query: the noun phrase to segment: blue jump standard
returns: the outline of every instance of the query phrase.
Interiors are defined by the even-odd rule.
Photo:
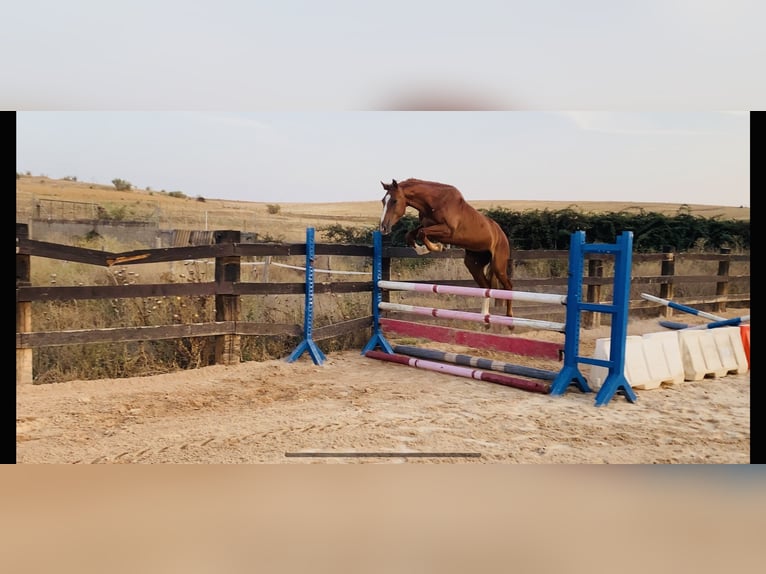
[[[306,282],[303,339],[286,360],[288,362],[293,362],[297,359],[307,350],[314,364],[321,365],[326,360],[326,356],[316,344],[312,337],[313,320],[314,312],[314,271],[315,253],[314,228],[307,228],[306,237],[306,264],[305,268]]]
[[[363,355],[379,346],[385,352],[392,355],[394,352],[390,343],[384,336],[380,327],[380,314],[379,305],[382,300],[382,291],[379,286],[379,283],[382,279],[382,234],[378,231],[373,231],[373,262],[372,281],[373,285],[372,302],[373,332],[371,338],[362,350]]]
[[[616,244],[585,244],[585,231],[577,231],[572,234],[570,246],[568,295],[566,315],[566,332],[564,356],[564,366],[552,384],[550,395],[562,395],[569,385],[576,384],[583,392],[592,392],[580,371],[577,363],[583,363],[607,367],[608,374],[596,397],[595,406],[601,406],[609,402],[614,394],[622,394],[633,404],[636,400],[636,396],[624,374],[629,301],[631,267],[632,263],[632,232],[623,232],[617,239]],[[584,266],[584,256],[588,253],[615,254],[615,266],[612,304],[582,303],[582,281]],[[605,360],[579,356],[580,315],[582,311],[594,311],[612,314],[611,329],[610,360]]]

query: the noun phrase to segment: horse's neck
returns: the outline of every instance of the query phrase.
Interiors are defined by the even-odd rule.
[[[407,201],[407,205],[417,210],[421,215],[425,214],[429,214],[434,211],[434,207],[428,196],[414,192],[409,193],[405,192],[405,197]]]

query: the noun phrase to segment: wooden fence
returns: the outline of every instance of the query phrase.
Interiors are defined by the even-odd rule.
[[[240,295],[305,294],[306,282],[247,282],[241,278],[241,258],[246,257],[280,257],[306,254],[306,244],[242,243],[239,230],[214,231],[214,244],[148,249],[116,253],[33,240],[28,237],[28,224],[16,224],[16,383],[33,382],[32,349],[50,346],[171,339],[215,336],[215,364],[235,364],[241,360],[240,336],[295,337],[298,341],[303,332],[302,315],[289,324],[248,322],[240,318]],[[749,262],[749,255],[734,255],[725,250],[718,254],[678,254],[668,251],[658,254],[633,254],[633,266],[646,262],[657,262],[660,275],[633,276],[629,314],[669,316],[673,310],[640,298],[641,290],[684,304],[720,312],[726,310],[726,305],[750,306],[749,275],[729,275],[730,262]],[[211,296],[215,298],[215,321],[204,323],[50,331],[34,331],[31,302],[47,301],[163,297]],[[41,257],[105,267],[202,259],[215,259],[214,280],[209,282],[118,285],[31,286],[30,257]],[[584,283],[587,302],[609,300],[612,277],[603,275],[609,264],[608,255],[599,254],[589,259]],[[313,340],[320,341],[370,328],[372,314],[313,329]],[[568,280],[565,274],[558,277],[513,278],[514,290],[550,292],[565,290]],[[372,246],[316,243],[314,254],[372,258]],[[367,281],[315,282],[315,294],[371,292],[373,282]],[[675,263],[683,259],[719,261],[716,275],[675,275]],[[566,268],[569,251],[529,250],[514,252],[514,265],[544,260],[561,261]],[[674,298],[674,286],[703,283],[716,284],[716,296],[698,298]],[[385,246],[382,277],[391,279],[391,262],[399,258],[423,259],[410,248]],[[463,250],[450,249],[426,256],[430,258],[463,258]],[[596,327],[600,321],[599,313],[585,313],[582,322],[584,328]],[[533,317],[545,312],[530,305],[521,315],[516,305],[517,316]],[[474,286],[473,280],[439,281],[446,284]],[[746,292],[730,293],[729,285],[746,286]]]

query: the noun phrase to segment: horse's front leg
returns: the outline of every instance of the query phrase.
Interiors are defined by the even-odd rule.
[[[444,245],[440,242],[432,242],[428,237],[425,232],[423,228],[420,228],[418,235],[418,240],[420,240],[427,249],[429,251],[438,252],[444,250]]]
[[[427,220],[426,223],[423,223],[418,230],[417,237],[430,251],[444,251],[444,243],[452,243],[453,231],[446,223],[437,223]]]
[[[418,255],[424,255],[430,252],[430,250],[427,245],[418,244],[416,240],[419,234],[422,230],[422,226],[417,228],[409,231],[405,236],[405,240],[408,245],[413,248]]]

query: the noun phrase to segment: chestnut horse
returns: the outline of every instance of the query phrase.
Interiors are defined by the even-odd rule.
[[[461,193],[456,187],[446,184],[410,178],[400,182],[394,180],[389,184],[381,183],[386,192],[382,200],[383,208],[380,225],[382,235],[390,234],[392,228],[405,213],[407,206],[417,209],[419,217],[419,226],[407,233],[405,240],[418,254],[423,255],[431,251],[442,251],[445,243],[465,249],[464,264],[479,287],[512,290],[512,284],[508,276],[508,267],[511,260],[511,248],[508,238],[498,223],[481,213],[467,203]],[[481,313],[487,315],[489,311],[489,299],[485,298]],[[512,317],[512,301],[507,299],[506,315]]]

